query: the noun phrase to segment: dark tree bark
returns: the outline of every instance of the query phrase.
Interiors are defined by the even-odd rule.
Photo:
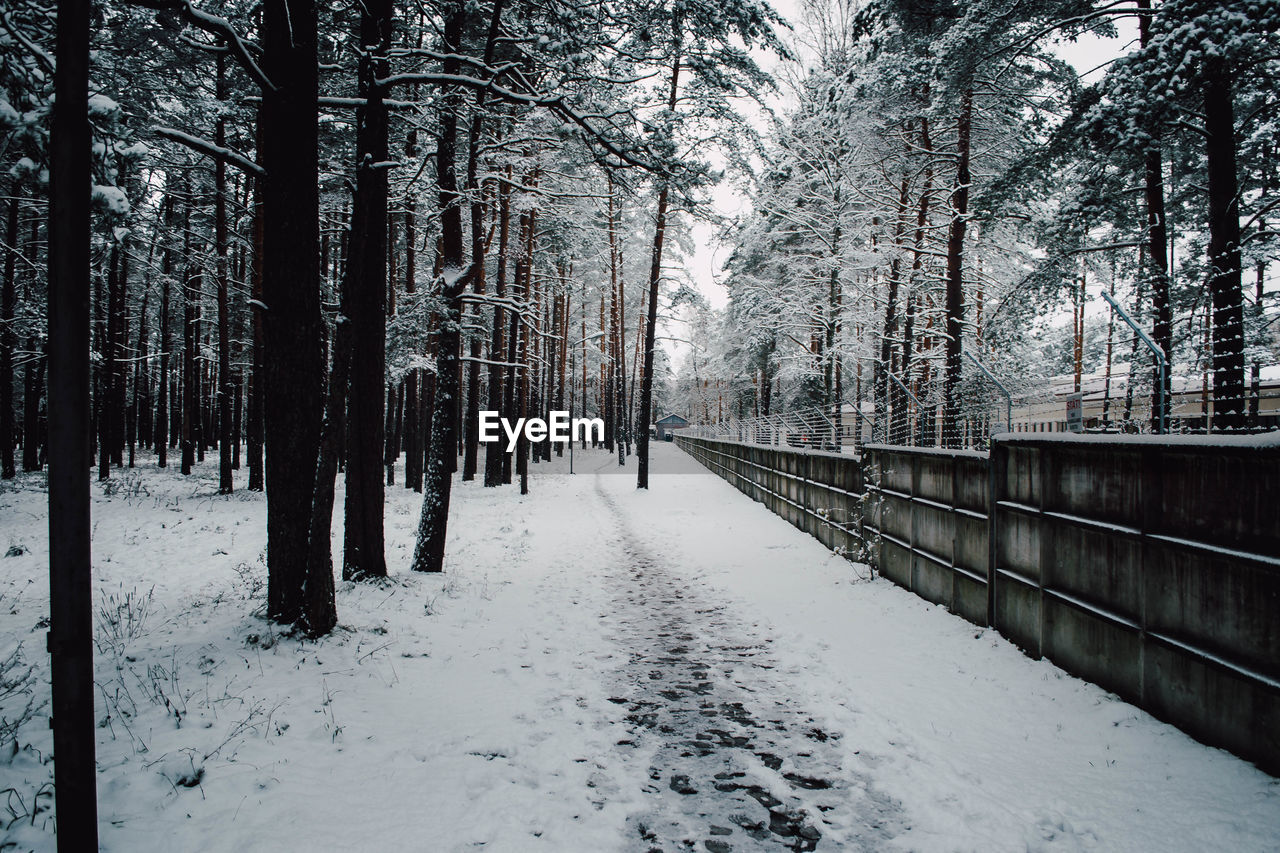
[[[16,348],[16,336],[14,331],[16,259],[18,248],[18,222],[19,200],[18,188],[14,185],[9,200],[6,227],[6,250],[3,268],[3,280],[0,284],[0,478],[9,479],[16,476],[14,445],[14,397],[13,392],[14,352]]]
[[[1171,408],[1173,351],[1172,340],[1172,319],[1168,262],[1168,248],[1162,156],[1158,131],[1144,155],[1144,193],[1147,212],[1147,277],[1151,287],[1153,314],[1152,338],[1163,353],[1167,367],[1164,378],[1166,408]],[[1151,0],[1137,0],[1137,7],[1145,13],[1138,16],[1140,45],[1145,48],[1149,41]],[[1157,403],[1158,369],[1153,374],[1152,417],[1152,429],[1157,429],[1162,419]]]
[[[56,809],[65,818],[58,823],[58,852],[98,850],[93,680],[89,468],[89,340],[90,157],[91,131],[88,116],[90,3],[86,0],[60,0],[57,12],[57,59],[54,83],[55,97],[50,140],[49,283],[49,464],[50,619],[49,648],[52,654],[52,726],[57,759],[54,765]]]
[[[915,311],[917,302],[916,289],[923,271],[925,236],[928,224],[933,190],[933,151],[928,115],[923,115],[920,120],[920,150],[924,155],[923,183],[917,208],[912,250],[912,265],[909,281],[910,287],[907,294],[901,364],[904,381],[910,383],[913,366],[913,356],[915,344]],[[917,444],[922,443],[922,430],[923,418],[919,418],[917,429]],[[928,88],[923,93],[925,103],[928,98]],[[861,430],[860,424],[857,428],[860,436]]]
[[[882,439],[890,443],[907,443],[906,430],[906,396],[888,376],[889,372],[896,372],[896,351],[893,345],[898,336],[898,306],[901,277],[901,249],[905,228],[905,220],[910,187],[909,176],[904,173],[900,182],[893,238],[894,253],[890,269],[883,331],[881,336],[880,357],[876,365],[878,408],[882,408],[887,426],[886,434]]]
[[[94,269],[94,293],[93,297],[95,349],[98,357],[97,362],[93,367],[93,399],[92,416],[94,420],[92,428],[98,460],[98,476],[99,482],[110,478],[109,429],[109,374],[110,362],[107,314],[103,304],[107,299],[104,294],[102,269]]]
[[[618,223],[617,199],[612,174],[608,173],[608,210],[611,269],[610,351],[611,405],[619,465],[624,466],[627,450],[626,382],[625,339],[625,297],[622,258],[622,250],[617,237]],[[563,350],[561,354],[560,382],[563,386]],[[567,330],[567,304],[566,312],[562,317],[562,323]],[[558,406],[562,406],[563,390],[561,386]],[[567,343],[567,333],[561,337]]]
[[[44,388],[44,378],[47,361],[44,353],[40,351],[37,338],[33,335],[28,338],[28,350],[29,354],[24,373],[23,444],[23,472],[37,471],[41,469],[40,454],[40,403]]]
[[[260,157],[267,176],[263,182],[263,281],[265,364],[264,412],[265,416],[268,562],[268,617],[284,622],[304,621],[313,628],[333,619],[327,614],[310,612],[312,608],[333,609],[332,598],[304,601],[311,512],[323,414],[325,328],[320,305],[318,166],[318,82],[316,18],[314,0],[271,0],[263,5],[262,26],[263,70],[274,86],[263,91]]]
[[[139,323],[134,374],[133,400],[130,406],[128,435],[129,447],[129,467],[133,468],[135,464],[135,442],[140,443],[145,447],[149,434],[146,413],[150,411],[149,388],[149,362],[148,323],[149,281],[144,287]]]
[[[384,440],[385,445],[384,462],[386,474],[386,485],[391,486],[395,484],[395,466],[400,454],[400,450],[398,420],[403,415],[404,395],[402,382],[400,392],[393,383],[388,383],[386,393],[386,402]]]
[[[111,463],[118,468],[123,466],[126,423],[126,343],[127,333],[125,311],[127,280],[127,267],[125,259],[127,255],[126,236],[113,242],[108,277],[109,291],[108,336],[108,429]]]
[[[495,304],[490,349],[490,363],[488,371],[488,410],[493,411],[502,411],[504,370],[499,363],[503,358],[505,347],[505,311],[500,304]],[[506,284],[510,213],[509,180],[500,183],[498,191],[498,250],[496,268],[495,294],[498,300],[505,299],[507,290]],[[484,487],[495,487],[502,484],[502,460],[505,455],[501,442],[486,443]],[[511,173],[508,169],[508,180]]]
[[[232,470],[241,470],[241,448],[243,417],[243,381],[241,372],[237,370],[232,374],[232,415],[231,442],[233,451],[232,456]]]
[[[970,167],[973,91],[971,87],[963,92],[957,124],[957,170],[952,196],[952,214],[948,236],[946,267],[946,317],[945,368],[943,387],[943,408],[942,445],[949,447],[961,446],[958,401],[956,397],[961,377],[964,306],[963,273],[964,244],[967,226],[971,178]]]
[[[228,286],[228,246],[226,200],[226,163],[221,159],[216,159],[214,166],[215,173],[214,226],[218,323],[218,368],[216,401],[219,454],[219,494],[231,494],[233,490],[232,465],[232,376],[230,364],[230,316]],[[225,101],[227,97],[225,70],[226,53],[216,55],[216,96],[219,101]],[[226,117],[219,113],[215,126],[215,144],[221,148],[226,146]]]
[[[167,467],[167,455],[169,440],[169,391],[171,367],[171,288],[173,273],[173,250],[166,240],[162,253],[161,280],[161,301],[159,317],[159,347],[160,365],[158,375],[157,400],[153,442],[157,457],[157,465],[161,468]],[[172,240],[173,194],[167,194],[164,201],[164,218],[166,230]]]
[[[1203,93],[1204,97],[1209,206],[1209,225],[1208,258],[1211,270],[1210,289],[1212,302],[1213,420],[1215,427],[1225,431],[1245,429],[1244,342],[1242,264],[1240,246],[1239,203],[1233,97],[1229,72],[1220,56],[1205,59]]]
[[[466,186],[471,198],[470,209],[471,266],[472,292],[478,296],[485,292],[485,278],[483,224],[485,208],[479,189],[478,173],[479,151],[483,136],[483,118],[486,92],[482,89],[475,94],[475,104],[469,133]],[[470,345],[471,360],[468,365],[468,384],[464,457],[462,477],[464,481],[474,480],[478,465],[478,428],[482,345],[480,336],[473,334]],[[484,52],[484,63],[488,67],[492,62],[504,4],[503,0],[495,0]],[[474,312],[478,317],[481,308],[477,302]]]
[[[343,580],[386,576],[383,517],[384,503],[383,459],[385,451],[385,345],[388,237],[387,204],[388,121],[383,88],[374,81],[388,74],[387,54],[391,46],[393,0],[368,0],[361,6],[359,86],[367,105],[356,110],[356,185],[348,243],[344,300],[350,308],[344,320],[353,326],[347,448]],[[335,350],[335,372],[339,356]]]
[[[529,415],[529,375],[531,368],[528,358],[529,332],[527,325],[522,324],[519,331],[520,345],[520,362],[524,365],[519,374],[519,388],[517,410],[517,417],[523,419]],[[528,475],[529,471],[529,442],[522,430],[517,440],[515,465],[519,481],[520,494],[525,495],[529,493]]]
[[[656,334],[656,318],[661,279],[662,260],[669,192],[669,185],[664,181],[659,191],[655,229],[648,284],[648,295],[644,342],[643,368],[641,374],[640,407],[636,415],[638,432],[636,445],[637,465],[637,487],[647,489],[649,482],[649,424],[652,418],[654,354]],[[668,110],[673,113],[676,109],[681,62],[680,50],[677,46],[672,67]],[[680,26],[677,20],[675,27],[678,36]]]
[[[250,268],[252,304],[251,315],[252,363],[248,389],[246,450],[249,473],[247,488],[252,491],[263,491],[265,482],[264,471],[264,401],[266,380],[265,345],[265,324],[263,316],[263,230],[261,181],[255,179],[253,193],[252,232],[253,250]]]
[[[424,498],[412,568],[416,571],[442,572],[453,471],[456,464],[461,320],[462,298],[467,282],[464,266],[464,241],[456,169],[458,110],[461,98],[457,86],[446,86],[441,99],[441,112],[436,164],[441,229],[442,297],[444,307],[437,338],[437,366],[428,461],[424,485]],[[460,0],[446,12],[442,50],[447,55],[442,63],[444,75],[457,75],[461,69],[457,55],[467,19],[467,4]]]
[[[198,439],[199,402],[197,396],[198,370],[196,362],[198,321],[197,316],[198,295],[201,288],[201,275],[197,268],[190,267],[187,272],[184,291],[183,342],[181,471],[182,475],[190,475],[196,459],[196,443]]]

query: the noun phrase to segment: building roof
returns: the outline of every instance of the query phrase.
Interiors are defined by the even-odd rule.
[[[656,421],[656,424],[664,425],[677,423],[685,425],[689,424],[688,420],[676,414],[669,414]]]

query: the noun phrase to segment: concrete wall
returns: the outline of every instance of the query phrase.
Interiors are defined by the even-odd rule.
[[[1128,441],[1059,441],[1009,436],[995,443],[991,455],[993,592],[989,622],[1033,656],[1041,655],[1175,724],[1204,741],[1230,749],[1273,772],[1280,771],[1280,479],[1280,448]]]
[[[970,621],[986,626],[988,610],[988,458],[977,452],[912,449],[881,445],[866,445],[863,456],[869,498],[865,503],[864,531],[871,545],[874,564],[881,574],[933,602],[942,604]]]
[[[833,549],[856,554],[864,544],[875,568],[888,578],[978,624],[993,626],[1032,656],[1042,656],[1179,726],[1204,742],[1228,748],[1276,774],[1280,767],[1280,447],[1143,441],[1096,441],[1010,435],[994,440],[991,454],[868,445],[861,463],[852,457],[763,447],[681,436],[676,440],[704,465]]]
[[[862,542],[861,530],[862,470],[856,458],[834,454],[769,447],[685,436],[677,433],[674,439],[680,447],[753,499],[763,503],[775,513],[821,541],[825,546],[842,553],[858,553]]]

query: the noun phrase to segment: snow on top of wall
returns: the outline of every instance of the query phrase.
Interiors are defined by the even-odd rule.
[[[1268,448],[1280,447],[1280,429],[1266,432],[1250,434],[1212,434],[1132,435],[1056,433],[1038,434],[1004,433],[993,436],[993,441],[1023,444],[1075,443],[1120,446],[1147,446],[1154,445],[1171,447]]]

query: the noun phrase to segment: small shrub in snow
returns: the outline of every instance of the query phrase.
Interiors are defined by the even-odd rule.
[[[101,482],[103,497],[122,497],[128,500],[151,496],[145,484],[141,472],[134,470],[126,470],[118,476]]]
[[[136,588],[128,592],[109,593],[98,608],[94,641],[100,653],[110,652],[118,657],[127,643],[143,635],[153,602],[154,587],[143,595]]]
[[[0,743],[16,753],[17,747],[16,737],[19,730],[37,714],[39,707],[34,698],[35,668],[25,661],[21,643],[7,657],[0,661]]]

